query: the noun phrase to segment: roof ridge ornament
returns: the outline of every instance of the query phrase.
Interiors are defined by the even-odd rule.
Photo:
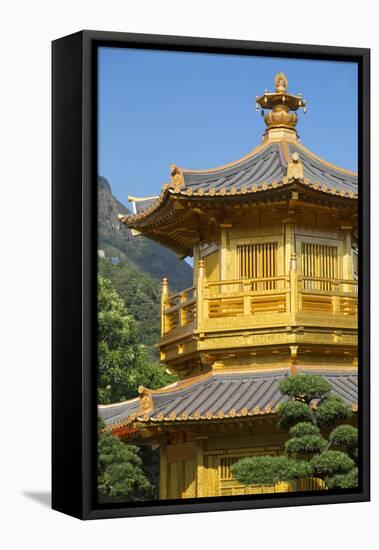
[[[274,78],[275,88],[275,92],[269,92],[265,91],[261,97],[256,96],[256,110],[261,109],[261,113],[264,118],[265,123],[267,127],[266,133],[270,130],[280,128],[290,130],[296,133],[296,126],[298,119],[296,112],[301,107],[304,113],[306,112],[306,100],[302,98],[301,94],[294,95],[287,93],[288,81],[283,72],[278,72]],[[268,112],[264,113],[267,108]]]
[[[139,405],[140,407],[139,414],[146,414],[154,409],[154,403],[151,390],[148,389],[141,385],[138,387],[139,399]]]
[[[303,172],[303,165],[299,156],[298,152],[293,152],[291,156],[291,161],[288,162],[287,169],[287,179],[289,180],[293,178],[294,179],[300,179],[304,177]]]

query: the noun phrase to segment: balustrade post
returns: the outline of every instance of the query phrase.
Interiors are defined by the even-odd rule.
[[[244,282],[243,285],[243,297],[244,311],[244,315],[250,315],[251,313],[251,282],[248,283]]]
[[[161,336],[163,336],[166,332],[166,321],[165,310],[167,306],[168,302],[169,290],[168,280],[165,276],[162,280],[161,301]]]
[[[290,301],[291,315],[295,315],[299,310],[299,293],[298,282],[297,261],[297,257],[296,253],[291,253],[290,272],[289,271],[290,281]]]
[[[186,292],[182,292],[180,296],[180,302],[181,306],[179,310],[179,326],[183,326],[187,324],[187,319],[186,312],[182,305],[184,303],[187,301],[187,294]]]
[[[204,288],[206,283],[206,279],[205,260],[199,260],[198,267],[198,274],[196,296],[196,323],[198,330],[202,320],[208,318],[208,301],[204,299]]]

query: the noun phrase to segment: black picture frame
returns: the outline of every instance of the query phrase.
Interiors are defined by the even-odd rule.
[[[370,194],[370,49],[186,37],[134,34],[85,30],[54,41],[52,47],[53,143],[52,147],[53,213],[53,250],[52,375],[52,508],[81,519],[88,519],[292,506],[368,501],[370,497]],[[344,61],[358,62],[359,94],[358,155],[360,232],[359,237],[359,362],[361,366],[359,376],[359,431],[361,442],[360,487],[355,491],[332,491],[326,493],[260,495],[256,498],[249,496],[192,499],[101,506],[95,505],[96,469],[96,266],[97,258],[96,247],[97,223],[96,208],[97,148],[97,50],[99,46],[127,47],[165,50]]]

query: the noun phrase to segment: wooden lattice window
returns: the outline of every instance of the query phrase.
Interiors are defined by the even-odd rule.
[[[323,290],[333,290],[333,280],[338,279],[338,247],[332,246],[307,243],[302,243],[301,254],[301,267],[303,279],[303,288]]]
[[[220,481],[228,481],[234,479],[231,467],[237,462],[244,458],[250,458],[256,456],[267,455],[276,456],[279,452],[271,450],[269,451],[259,450],[261,451],[256,451],[250,454],[245,453],[237,456],[224,456],[220,457],[220,469],[219,471]]]
[[[231,471],[231,466],[240,460],[243,457],[239,456],[241,457],[229,457],[221,458],[220,461],[220,480],[222,481],[229,480],[233,479],[232,470]]]
[[[278,252],[278,246],[276,242],[267,243],[242,245],[237,247],[238,266],[239,272],[239,278],[244,279],[261,279],[275,277],[277,276]],[[276,288],[276,281],[270,280],[265,281],[252,282],[252,290],[268,290]]]

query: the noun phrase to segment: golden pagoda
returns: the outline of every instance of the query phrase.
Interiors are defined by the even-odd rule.
[[[266,128],[262,143],[241,159],[213,169],[189,170],[171,164],[171,180],[156,197],[132,198],[134,214],[119,217],[136,235],[142,235],[168,247],[182,257],[193,256],[194,276],[192,287],[172,295],[167,278],[162,281],[160,357],[169,372],[179,375],[180,380],[157,391],[139,387],[139,396],[126,402],[100,406],[100,414],[114,434],[131,443],[160,446],[160,499],[219,496],[252,493],[318,489],[314,480],[267,486],[242,487],[233,477],[230,466],[243,457],[282,453],[287,434],[278,428],[278,405],[287,399],[277,387],[283,377],[304,373],[322,374],[331,384],[332,390],[357,412],[357,300],[357,174],[338,167],[318,157],[301,144],[296,128],[299,108],[305,110],[306,101],[299,95],[288,94],[286,76],[280,72],[275,78],[275,91],[256,98],[257,109],[263,111]]]

